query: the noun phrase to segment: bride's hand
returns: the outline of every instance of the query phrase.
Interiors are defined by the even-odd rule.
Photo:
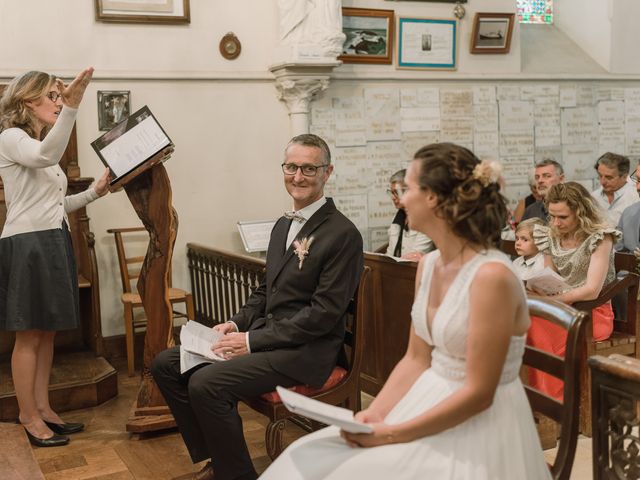
[[[383,417],[378,413],[369,409],[365,409],[355,414],[355,420],[364,423],[379,423],[384,421]]]
[[[367,448],[400,442],[395,431],[395,427],[381,422],[372,424],[374,431],[371,433],[365,433],[357,434],[351,433],[341,430],[340,434],[350,447],[360,447]]]

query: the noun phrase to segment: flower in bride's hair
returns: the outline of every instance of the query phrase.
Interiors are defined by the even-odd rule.
[[[499,181],[502,171],[502,166],[499,162],[495,161],[484,160],[475,166],[473,173],[473,178],[477,179],[481,184],[485,187],[492,183],[496,183]]]

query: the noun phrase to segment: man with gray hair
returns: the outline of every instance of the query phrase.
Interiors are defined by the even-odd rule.
[[[616,226],[620,220],[622,213],[626,208],[639,201],[638,195],[633,185],[628,182],[628,176],[630,169],[630,160],[626,157],[615,153],[607,152],[598,159],[594,168],[597,170],[601,186],[592,192],[592,195],[601,207],[610,223],[611,226]]]
[[[179,348],[163,350],[152,362],[151,372],[173,414],[193,462],[212,460],[192,478],[199,480],[255,480],[257,475],[250,458],[237,405],[238,400],[274,391],[276,386],[290,387],[303,384],[321,388],[338,362],[345,366],[346,359],[343,349],[347,308],[357,286],[363,267],[362,237],[353,223],[337,210],[331,198],[324,197],[324,186],[333,171],[329,148],[317,135],[303,134],[293,138],[286,147],[281,168],[285,187],[293,202],[293,211],[287,212],[274,225],[268,246],[265,278],[236,314],[225,322],[213,327],[224,336],[210,349],[225,360],[200,365],[181,373]]]
[[[534,176],[538,193],[542,198],[526,208],[521,220],[522,221],[532,218],[539,218],[548,222],[548,213],[545,208],[544,201],[549,190],[554,185],[559,184],[564,182],[564,173],[562,165],[556,161],[551,159],[545,159],[536,164]]]

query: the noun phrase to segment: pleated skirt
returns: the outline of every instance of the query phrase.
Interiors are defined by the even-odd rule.
[[[77,270],[69,231],[64,221],[62,228],[19,234],[0,239],[0,330],[12,331],[33,330],[65,330],[77,328],[80,324],[78,283]]]

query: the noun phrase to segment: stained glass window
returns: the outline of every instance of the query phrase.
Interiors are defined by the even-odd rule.
[[[518,20],[523,23],[553,24],[553,0],[517,0]]]

